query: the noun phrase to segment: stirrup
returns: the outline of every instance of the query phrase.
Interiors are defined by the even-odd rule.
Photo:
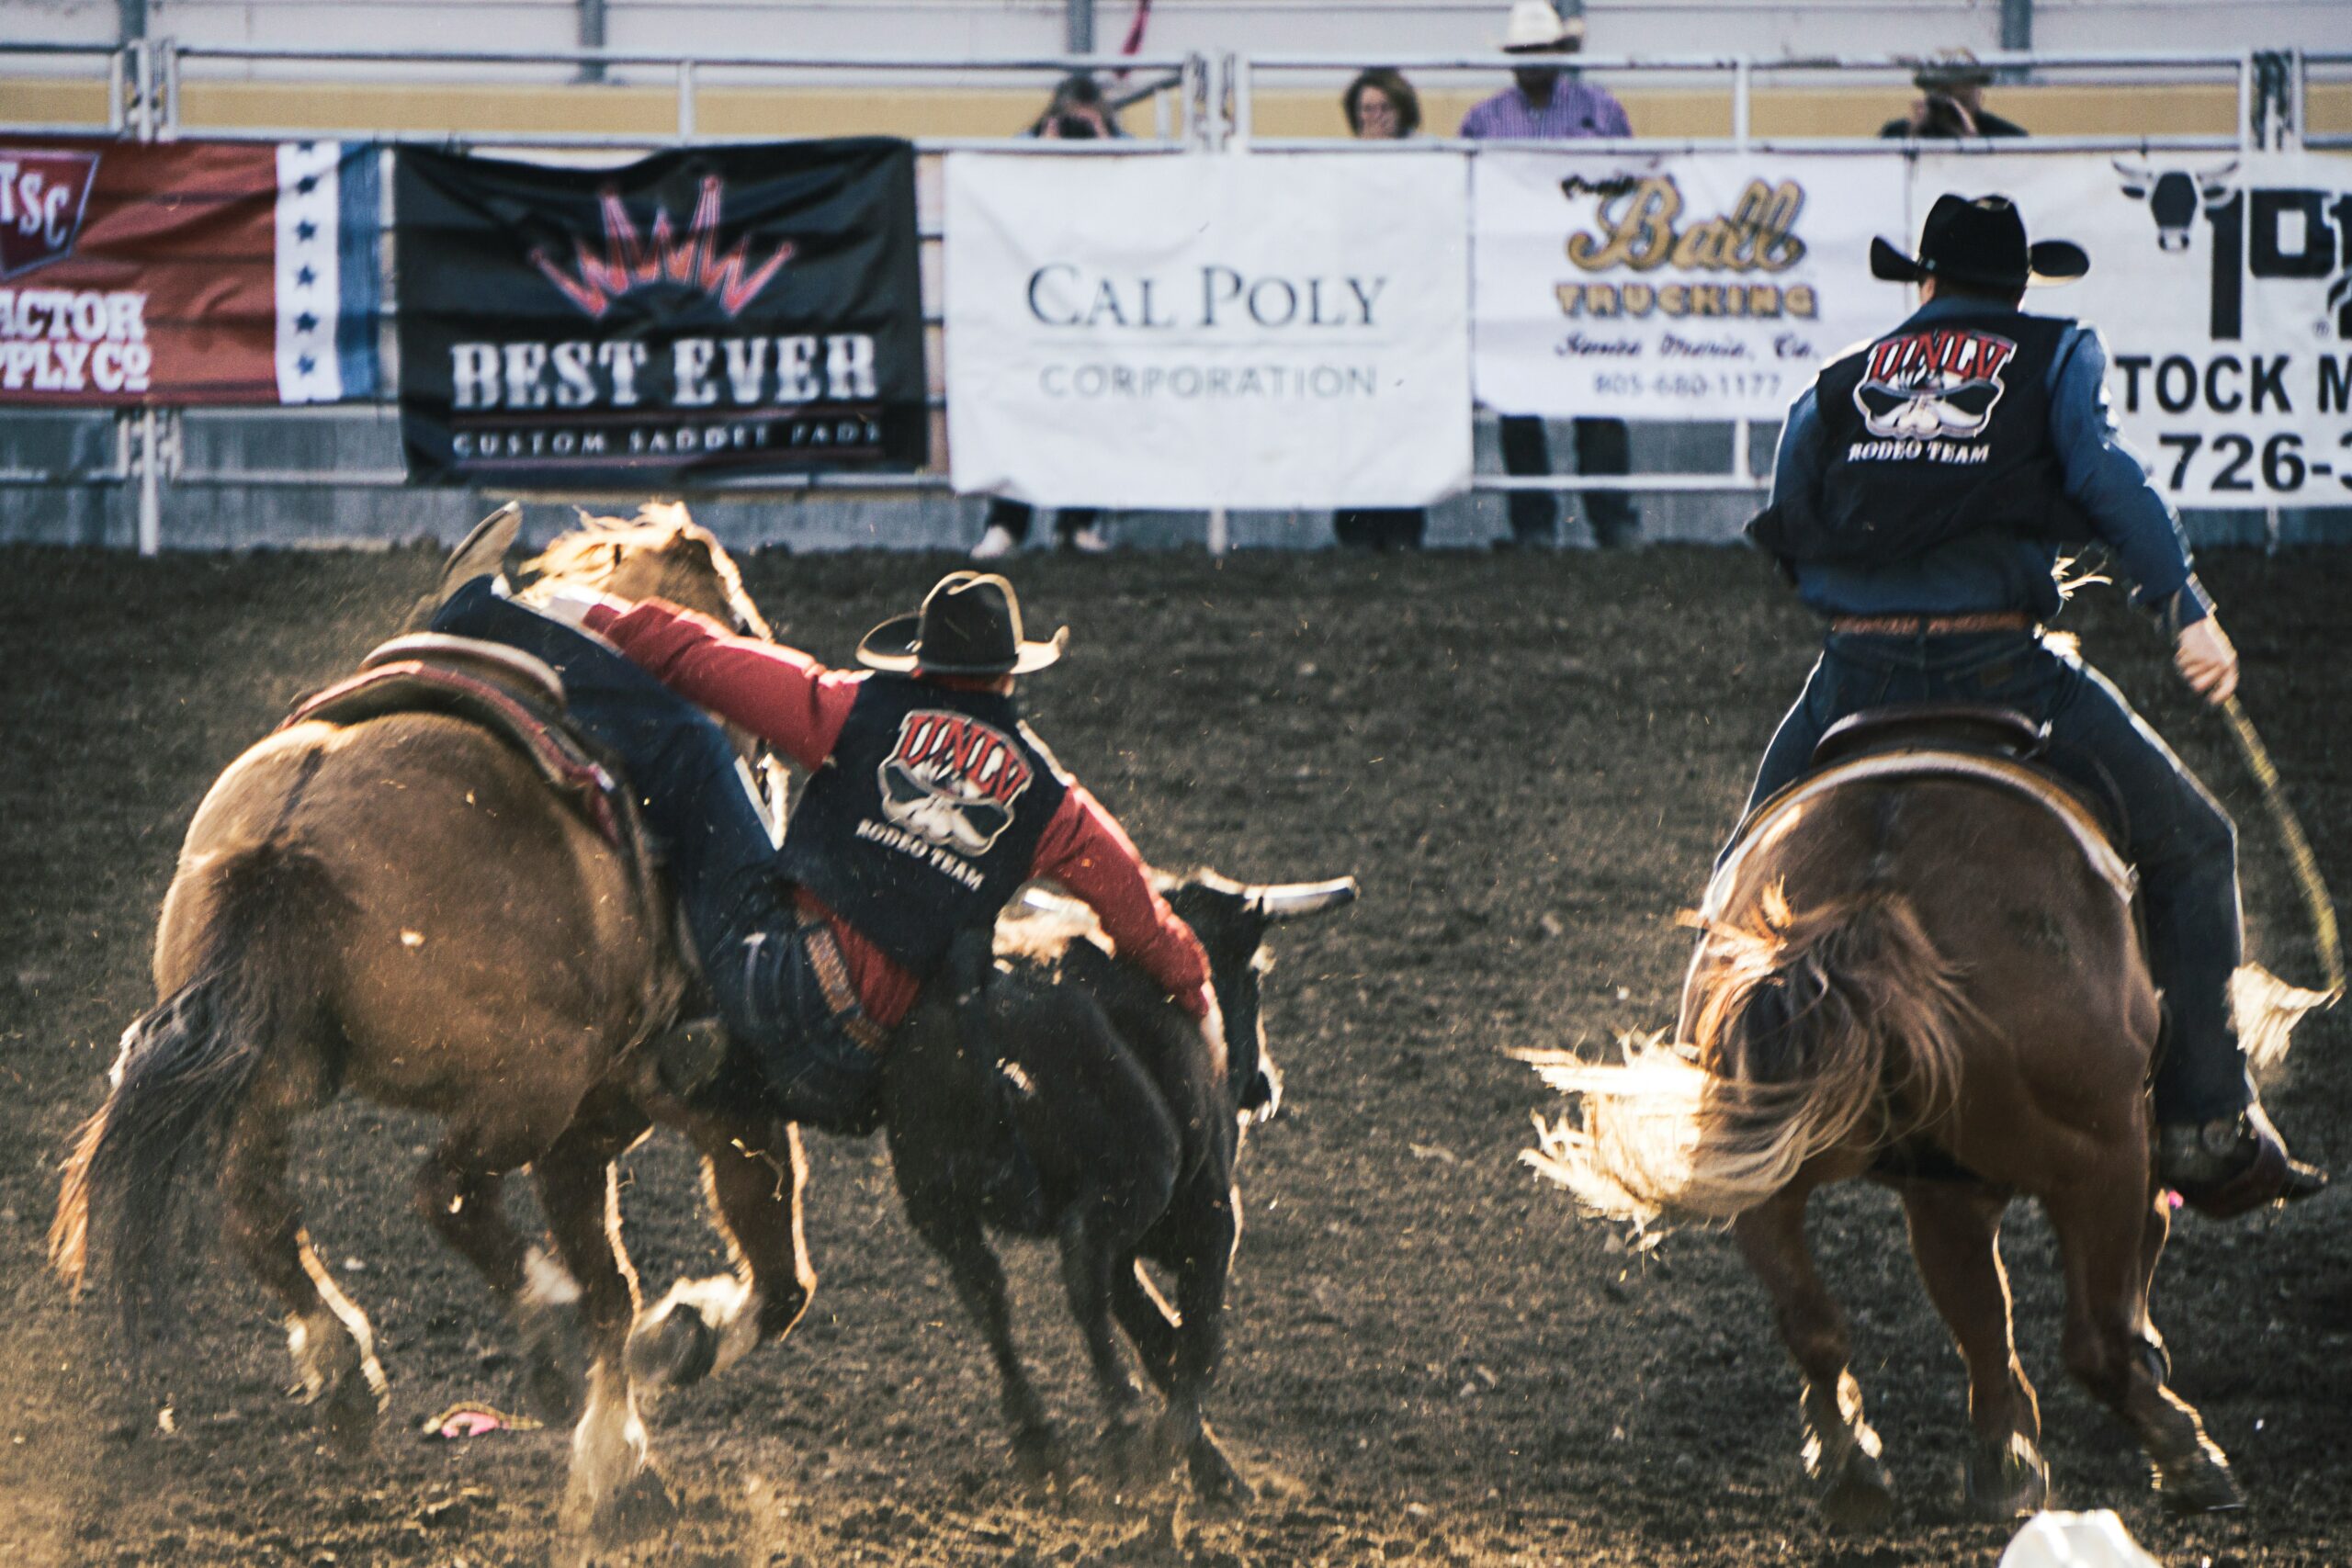
[[[730,1040],[723,1021],[715,1016],[679,1021],[649,1043],[662,1088],[682,1100],[692,1099],[718,1077],[729,1052]]]
[[[2326,1171],[2292,1158],[2257,1101],[2237,1115],[2199,1123],[2159,1127],[2157,1144],[2157,1179],[2177,1192],[2188,1205],[2211,1218],[2232,1218],[2269,1203],[2299,1201],[2314,1195],[2329,1184]]]

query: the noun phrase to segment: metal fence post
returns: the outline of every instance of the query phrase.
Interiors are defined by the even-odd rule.
[[[125,128],[127,117],[127,58],[129,46],[125,45],[107,55],[107,130],[119,134]]]
[[[2252,152],[2257,144],[2255,122],[2256,103],[2255,58],[2252,51],[2240,54],[2238,64],[2238,105],[2237,131],[2241,152]]]
[[[128,127],[136,141],[146,141],[153,139],[155,73],[153,46],[149,40],[142,39],[130,44],[133,98],[130,107]]]
[[[696,135],[695,61],[682,58],[677,63],[676,79],[677,107],[677,134],[680,143],[690,143]]]
[[[157,101],[149,140],[175,141],[180,122],[180,62],[175,39],[167,37],[153,44],[156,58],[155,83]]]
[[[159,411],[151,403],[141,410],[138,457],[139,493],[137,513],[137,551],[142,558],[159,555],[162,512]]]

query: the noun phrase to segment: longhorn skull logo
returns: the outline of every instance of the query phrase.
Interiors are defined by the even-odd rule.
[[[2188,248],[2192,226],[2200,210],[2211,213],[2227,200],[2231,191],[2230,177],[2238,168],[2236,160],[2204,170],[2154,170],[2148,165],[2118,160],[2112,164],[2122,178],[2121,191],[2128,198],[2146,200],[2157,227],[2159,249],[2171,254]]]

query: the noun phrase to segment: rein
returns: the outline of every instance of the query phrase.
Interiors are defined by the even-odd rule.
[[[2310,844],[2298,818],[2285,795],[2280,776],[2261,738],[2233,694],[2221,705],[2232,735],[2261,792],[2264,804],[2280,837],[2309,913],[2326,987],[2321,1007],[2334,1006],[2346,993],[2346,978],[2335,911]]]

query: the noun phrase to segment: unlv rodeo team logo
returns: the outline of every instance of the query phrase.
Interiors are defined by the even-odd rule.
[[[0,148],[0,279],[6,279],[71,255],[101,155],[97,152]]]
[[[1853,395],[1870,434],[1885,439],[1963,440],[1982,436],[2005,389],[2000,374],[2018,350],[2015,342],[1991,333],[1958,330],[1921,332],[1881,340],[1871,346],[1866,371]]]
[[[893,825],[967,857],[984,854],[1013,819],[1013,804],[1031,781],[1032,770],[1014,740],[994,728],[963,714],[925,709],[909,714],[901,722],[898,742],[878,771],[884,814]]]

